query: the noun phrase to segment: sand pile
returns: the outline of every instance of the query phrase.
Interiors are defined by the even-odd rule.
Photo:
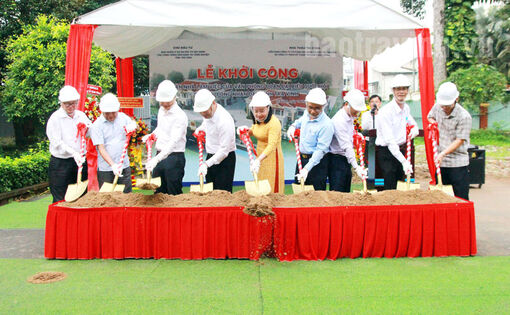
[[[461,200],[447,195],[440,191],[415,190],[411,191],[387,191],[371,194],[360,194],[325,191],[311,191],[292,195],[270,194],[266,196],[256,197],[250,196],[244,191],[239,191],[232,194],[225,191],[216,190],[208,193],[190,193],[174,196],[163,194],[145,195],[137,193],[125,194],[118,192],[105,193],[91,192],[74,202],[70,203],[64,202],[59,205],[66,207],[81,208],[119,207],[220,207],[237,206],[244,207],[244,212],[251,215],[258,216],[273,214],[272,207],[313,207],[336,206],[383,205],[403,205],[462,202]]]

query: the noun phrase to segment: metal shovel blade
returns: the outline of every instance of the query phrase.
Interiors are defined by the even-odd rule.
[[[455,196],[454,194],[453,187],[450,185],[430,185],[429,188],[431,190],[440,190],[449,195],[454,196]]]
[[[125,185],[121,184],[118,185],[117,183],[118,179],[118,176],[115,176],[113,183],[109,183],[107,182],[103,183],[103,184],[100,189],[99,192],[111,192],[118,191],[123,192]]]
[[[296,194],[306,191],[313,191],[315,190],[313,186],[314,185],[304,185],[304,181],[302,179],[300,183],[301,184],[292,184],[293,193]]]
[[[443,185],[441,175],[438,175],[438,178],[437,185],[429,185],[429,190],[440,190],[449,195],[454,196],[452,197],[456,196],[454,194],[453,187],[450,185]]]
[[[372,194],[377,193],[377,190],[369,190],[367,189],[367,185],[366,180],[363,180],[363,190],[353,190],[354,193],[368,194]]]
[[[245,181],[245,188],[247,193],[252,196],[259,196],[266,195],[270,193],[271,193],[271,187],[268,180],[259,180],[257,181]]]
[[[256,196],[260,196],[269,194],[271,191],[271,187],[268,180],[258,180],[258,178],[257,173],[253,172],[252,173],[255,180],[253,181],[245,181],[245,187],[246,191],[249,195]]]
[[[142,188],[144,185],[149,184],[159,187],[161,186],[161,178],[159,177],[155,178],[151,178],[150,180],[148,179],[140,178],[136,180],[136,187]]]
[[[407,175],[407,179],[404,183],[404,181],[398,181],[397,186],[397,190],[401,191],[405,191],[414,190],[420,189],[420,184],[415,183],[411,183],[411,180],[410,175]]]
[[[79,181],[75,184],[72,184],[68,186],[65,196],[65,201],[67,202],[71,202],[76,200],[81,197],[86,190],[88,186],[88,180],[84,181]]]
[[[145,180],[145,178],[140,178],[136,180],[136,187],[143,188],[144,185],[149,184],[157,186],[155,187],[160,187],[161,185],[161,177],[151,178],[149,174],[148,176]]]
[[[201,186],[202,185],[190,185],[190,192],[196,192],[205,193],[213,191],[213,183],[206,183]]]
[[[213,183],[204,183],[203,175],[200,175],[200,184],[198,185],[190,185],[190,192],[196,192],[205,193],[213,191]]]
[[[101,192],[116,192],[118,191],[123,192],[125,185],[121,184],[114,184],[106,182],[100,187],[102,188],[98,191]]]

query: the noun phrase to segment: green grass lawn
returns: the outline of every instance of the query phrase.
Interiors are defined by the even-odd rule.
[[[465,258],[452,257],[444,258],[386,259],[343,259],[335,261],[309,262],[304,261],[288,262],[279,262],[273,259],[263,259],[258,262],[231,260],[182,261],[178,260],[108,260],[74,261],[16,259],[0,259],[0,313],[35,313],[40,314],[71,313],[161,313],[293,314],[356,313],[481,313],[494,314],[509,313],[510,306],[510,257],[475,257]],[[25,281],[29,276],[42,271],[63,271],[69,276],[64,281],[47,284],[32,284]]]
[[[497,314],[510,312],[510,256],[502,257],[363,259],[342,259],[335,261],[307,261],[281,262],[268,258],[257,262],[242,260],[214,260],[192,261],[170,260],[84,260],[0,259],[0,314],[12,314],[123,313],[165,313],[263,314],[390,313],[484,313]],[[46,212],[52,197],[46,196],[38,200],[10,203],[0,207],[0,228],[44,228]],[[28,277],[43,271],[61,271],[67,274],[66,280],[48,284],[31,284],[26,281]],[[286,193],[292,189],[288,185]]]

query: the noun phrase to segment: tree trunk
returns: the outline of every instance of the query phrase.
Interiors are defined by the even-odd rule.
[[[39,141],[44,138],[44,127],[36,118],[26,117],[24,118],[14,119],[13,122],[15,138],[16,146],[19,148],[25,147],[27,145],[32,144]]]
[[[444,43],[444,31],[445,23],[444,18],[445,4],[445,0],[434,0],[433,3],[434,18],[433,25],[433,56],[434,78],[434,85],[436,89],[438,88],[440,83],[446,79],[446,49]]]

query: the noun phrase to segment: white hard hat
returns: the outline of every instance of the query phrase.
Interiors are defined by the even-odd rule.
[[[215,99],[214,95],[208,90],[206,89],[202,89],[198,91],[197,91],[195,95],[194,102],[193,110],[196,112],[203,112],[209,109],[212,103]]]
[[[169,80],[163,80],[158,86],[156,93],[156,101],[161,102],[171,102],[175,97],[177,93],[177,90],[174,84],[174,83]]]
[[[398,74],[392,79],[391,84],[391,88],[402,87],[409,87],[411,86],[410,82],[407,77],[402,74]]]
[[[325,92],[320,88],[313,88],[315,89],[310,90],[307,95],[305,99],[306,102],[322,105],[325,105],[327,102],[327,100]]]
[[[357,89],[353,89],[346,94],[344,98],[344,101],[348,102],[351,107],[355,110],[360,112],[367,109],[366,108],[365,97],[363,93],[359,90]]]
[[[436,94],[436,103],[442,106],[449,105],[453,105],[459,95],[459,93],[455,84],[451,82],[446,82],[442,84],[441,84]]]
[[[101,112],[115,112],[119,111],[120,107],[120,103],[115,95],[111,93],[106,93],[100,100],[99,108]]]
[[[253,96],[249,104],[249,107],[265,107],[271,105],[271,101],[269,96],[263,91],[257,91]]]
[[[80,95],[76,89],[73,86],[67,85],[60,89],[58,98],[60,102],[66,102],[78,100],[80,99]]]

